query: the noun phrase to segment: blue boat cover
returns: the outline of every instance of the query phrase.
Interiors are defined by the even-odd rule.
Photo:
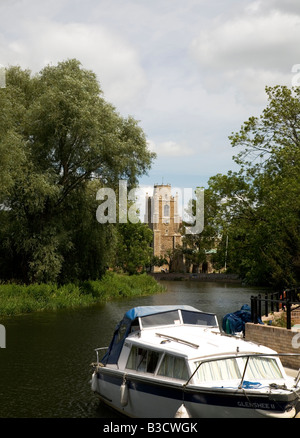
[[[242,306],[240,310],[233,313],[229,313],[227,314],[223,317],[222,326],[223,331],[228,334],[234,334],[242,332],[244,333],[245,331],[245,323],[247,322],[251,322],[251,309],[249,305],[246,304]],[[262,320],[258,319],[258,322],[262,324]]]
[[[113,337],[108,349],[101,361],[104,365],[107,364],[116,364],[119,358],[124,342],[130,331],[134,321],[139,317],[147,316],[159,313],[167,312],[177,310],[187,310],[195,312],[200,312],[199,310],[191,306],[183,305],[162,305],[160,306],[144,306],[136,307],[131,309],[126,312],[123,318],[117,325],[115,329]]]
[[[159,306],[142,306],[133,308],[127,311],[124,316],[125,317],[133,321],[136,318],[151,315],[158,313],[166,312],[181,309],[181,310],[200,311],[198,310],[193,307],[185,305],[161,305]]]

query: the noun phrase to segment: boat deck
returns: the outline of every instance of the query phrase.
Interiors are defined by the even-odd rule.
[[[146,345],[150,348],[160,349],[165,351],[167,346],[168,352],[179,353],[186,356],[188,360],[204,356],[212,356],[227,354],[259,352],[263,353],[272,352],[272,350],[258,345],[249,341],[245,342],[242,338],[230,336],[222,333],[216,328],[207,328],[196,326],[180,325],[178,326],[161,326],[143,330],[138,333],[133,333],[129,335],[130,340],[135,344],[141,346]]]

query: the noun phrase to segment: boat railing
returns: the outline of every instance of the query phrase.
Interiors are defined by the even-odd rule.
[[[163,338],[169,341],[172,341],[180,343],[191,347],[197,349],[199,348],[199,345],[186,340],[185,340],[175,337],[172,336],[159,333],[156,333],[156,336]]]
[[[183,386],[184,390],[190,382],[198,371],[201,365],[208,362],[217,361],[227,359],[246,358],[246,362],[243,371],[241,380],[238,386],[238,390],[242,388],[245,377],[246,371],[249,361],[250,357],[269,357],[292,356],[300,356],[300,353],[241,353],[237,352],[237,353],[230,355],[218,355],[218,357],[213,357],[202,359],[192,374],[187,381]],[[293,387],[296,388],[300,380],[300,367],[297,374],[298,375],[294,378],[295,383]]]
[[[96,348],[95,351],[96,353],[97,363],[98,365],[100,361],[99,360],[99,351],[104,350],[106,350],[110,347],[99,347],[101,348]]]

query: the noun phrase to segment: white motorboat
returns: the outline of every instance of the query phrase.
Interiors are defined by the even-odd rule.
[[[272,349],[220,332],[216,314],[202,312],[190,306],[144,306],[129,310],[116,328],[111,343],[100,361],[99,354],[103,348],[96,348],[97,361],[92,364],[94,369],[91,382],[92,389],[108,405],[127,416],[138,418],[178,418],[182,417],[199,418],[212,418],[230,417],[234,418],[261,417],[292,418],[297,416],[300,409],[300,371],[295,379],[287,376],[278,354]]]

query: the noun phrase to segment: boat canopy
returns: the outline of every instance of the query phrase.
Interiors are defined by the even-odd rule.
[[[124,342],[129,333],[133,330],[133,326],[134,327],[140,328],[137,322],[138,318],[143,317],[175,311],[182,310],[191,312],[195,312],[204,313],[199,310],[191,306],[183,305],[163,305],[159,306],[144,306],[136,307],[131,309],[126,312],[123,318],[118,324],[115,329],[113,337],[111,342],[106,353],[101,361],[104,365],[107,364],[117,364]]]
[[[139,317],[142,317],[152,315],[159,313],[162,313],[177,310],[186,310],[200,312],[199,310],[191,306],[183,305],[161,305],[159,306],[142,306],[133,308],[127,311],[124,316],[125,317],[133,321],[134,320]]]

